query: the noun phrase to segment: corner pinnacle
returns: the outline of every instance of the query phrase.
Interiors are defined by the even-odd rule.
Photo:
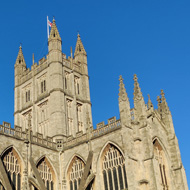
[[[119,101],[127,101],[125,100],[129,101],[128,98],[125,87],[125,85],[124,85],[122,76],[120,74],[119,81],[120,81],[119,88],[120,86],[119,91]]]
[[[24,58],[21,44],[20,43],[19,49],[18,56],[17,54],[16,64],[20,64],[24,66],[25,68],[26,66],[25,59]]]
[[[59,34],[59,32],[56,25],[55,19],[53,17],[53,21],[51,29],[50,34],[48,41],[51,41],[49,40],[54,39],[61,40],[61,38]]]
[[[85,54],[83,55],[87,55],[82,42],[80,36],[79,32],[77,35],[77,43],[76,44],[74,56],[75,56],[80,53]]]

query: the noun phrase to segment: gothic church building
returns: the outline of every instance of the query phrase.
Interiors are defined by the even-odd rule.
[[[15,92],[14,115],[15,127],[11,128],[9,123],[4,122],[0,127],[0,190],[188,190],[186,175],[181,159],[177,138],[175,133],[171,114],[163,90],[158,98],[158,109],[155,109],[149,97],[148,103],[146,105],[139,85],[137,76],[134,74],[134,108],[130,108],[130,105],[123,81],[122,77],[119,78],[119,106],[120,118],[113,117],[107,120],[109,124],[99,123],[95,130],[92,125],[91,102],[89,88],[89,81],[87,59],[87,55],[81,40],[80,35],[78,35],[74,54],[67,58],[62,51],[62,42],[54,19],[48,42],[49,53],[37,63],[33,62],[31,69],[27,68],[21,46],[15,64]]]

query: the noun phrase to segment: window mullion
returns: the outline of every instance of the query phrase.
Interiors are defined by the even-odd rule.
[[[104,170],[106,171],[107,182],[108,190],[110,190],[110,185],[109,181],[108,170]]]
[[[113,168],[111,168],[111,172],[112,180],[113,190],[115,190],[115,186],[113,173]],[[112,159],[112,161],[113,161],[113,160]]]

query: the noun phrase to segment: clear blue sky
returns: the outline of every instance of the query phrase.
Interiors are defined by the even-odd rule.
[[[155,107],[157,107],[156,97],[159,95],[161,89],[164,89],[169,106],[172,113],[175,129],[179,142],[183,163],[185,167],[188,181],[190,181],[190,145],[189,141],[190,127],[190,90],[188,82],[190,82],[190,1],[184,0],[127,0],[115,1],[99,0],[93,1],[85,0],[75,1],[71,0],[67,1],[60,0],[48,1],[50,0],[32,1],[20,0],[14,1],[0,1],[0,15],[1,21],[0,36],[1,40],[0,45],[0,67],[1,75],[0,86],[1,90],[0,97],[0,123],[5,120],[13,124],[14,102],[14,65],[21,41],[25,58],[28,68],[32,63],[32,53],[35,53],[35,62],[47,54],[47,41],[46,16],[48,15],[51,21],[54,15],[62,39],[63,51],[68,57],[70,53],[70,46],[75,47],[77,35],[77,31],[80,31],[82,40],[88,55],[88,59],[93,117],[93,121],[94,125],[113,116],[119,118],[118,103],[118,95],[119,75],[122,74],[132,107],[133,107],[133,73],[137,74],[146,103],[148,93],[150,95]]]

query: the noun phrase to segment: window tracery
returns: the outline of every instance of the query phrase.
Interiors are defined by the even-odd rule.
[[[105,153],[103,157],[102,168],[104,184],[104,189],[107,190],[120,190],[125,189],[128,187],[127,183],[127,179],[125,167],[124,158],[120,151],[115,147],[114,146],[109,144],[106,148],[105,151]]]
[[[2,158],[3,163],[5,168],[11,185],[13,190],[21,190],[21,167],[18,156],[17,155],[13,149],[12,147],[11,149],[10,149],[6,152]],[[0,184],[0,190],[2,189],[2,190],[4,189],[1,183]]]
[[[80,94],[80,78],[76,76],[75,76],[74,80],[75,86],[75,90],[76,94]]]
[[[65,72],[64,83],[65,89],[69,89],[69,73],[67,72]]]
[[[153,143],[154,147],[154,152],[155,158],[157,161],[157,165],[159,169],[158,170],[160,175],[159,178],[160,176],[161,185],[163,186],[163,190],[168,190],[168,183],[167,179],[166,164],[167,164],[166,161],[165,154],[161,146],[158,141],[159,140],[155,140]]]
[[[45,186],[46,186],[47,190],[52,190],[54,189],[53,174],[52,170],[47,162],[47,161],[44,157],[39,163],[37,166],[39,172],[41,177],[44,182]]]
[[[30,90],[29,90],[27,91],[26,92],[26,96],[25,99],[26,97],[26,102],[29,102],[30,100]]]
[[[49,119],[49,112],[48,105],[48,101],[44,101],[46,102],[41,103],[38,107],[38,132],[44,135],[45,137],[48,133],[49,121],[48,117]]]
[[[77,190],[79,187],[80,183],[84,170],[84,166],[85,166],[83,161],[79,158],[77,157],[76,156],[73,160],[68,173],[69,178],[69,182],[70,190]]]
[[[83,129],[82,115],[82,104],[77,103],[77,112],[78,126],[78,131],[82,131]]]
[[[66,103],[67,101],[67,114],[68,128],[68,134],[71,135],[72,134],[73,122],[72,107],[72,100],[68,99],[67,99]]]
[[[42,80],[44,81],[41,81],[41,93],[44,93],[46,90],[46,80]]]

